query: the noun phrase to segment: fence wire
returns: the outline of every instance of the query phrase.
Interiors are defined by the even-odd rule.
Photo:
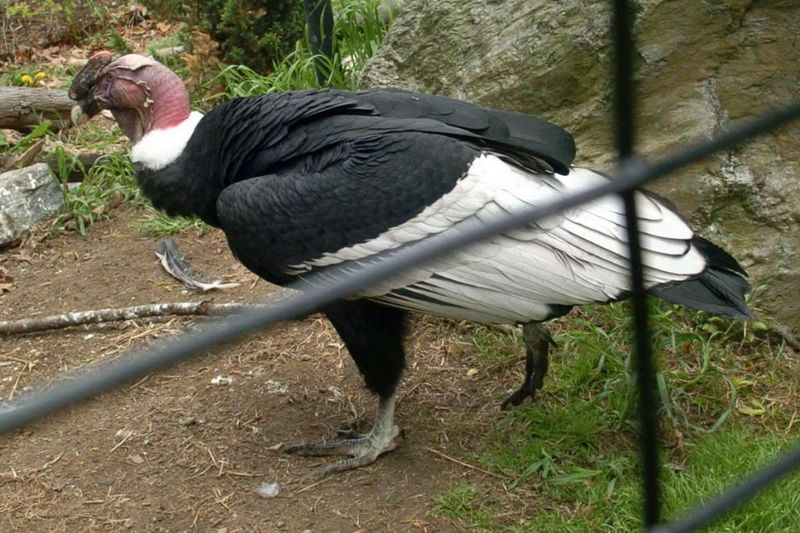
[[[281,321],[305,316],[330,303],[422,263],[493,236],[611,194],[632,198],[632,191],[655,179],[724,149],[730,148],[752,137],[769,131],[800,117],[800,102],[794,102],[766,112],[755,118],[650,162],[633,155],[633,93],[631,85],[631,54],[633,49],[629,6],[626,0],[615,0],[614,6],[616,65],[616,106],[620,160],[615,177],[607,183],[535,208],[531,207],[469,231],[461,232],[446,231],[367,263],[358,262],[345,268],[331,268],[322,275],[314,275],[288,286],[299,291],[296,296],[267,307],[212,322],[168,342],[161,342],[91,371],[65,380],[45,390],[31,394],[0,407],[0,433],[4,433],[183,360],[231,342]],[[671,523],[659,524],[657,409],[650,384],[654,381],[646,307],[639,308],[635,299],[644,300],[645,293],[641,275],[641,260],[632,202],[625,202],[628,214],[632,263],[639,257],[639,272],[632,266],[632,278],[637,359],[639,366],[640,415],[642,424],[644,523],[649,532],[658,533],[693,531],[709,523],[778,479],[800,468],[800,447],[759,470],[729,490]]]
[[[660,520],[659,473],[659,444],[658,440],[659,410],[655,395],[656,373],[648,324],[649,316],[642,258],[634,189],[627,189],[621,194],[624,204],[631,277],[631,309],[633,321],[633,342],[636,367],[642,472],[643,518],[645,527],[657,524]],[[630,7],[626,0],[616,0],[613,5],[613,33],[615,65],[615,133],[619,160],[630,158],[635,153],[634,116],[635,94],[632,77],[632,57],[634,48]]]

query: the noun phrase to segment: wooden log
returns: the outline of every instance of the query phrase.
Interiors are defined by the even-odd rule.
[[[51,120],[53,129],[62,129],[71,125],[70,110],[76,103],[68,98],[67,91],[19,87],[0,87],[0,128],[14,129],[22,132],[26,132],[36,126],[44,119]]]

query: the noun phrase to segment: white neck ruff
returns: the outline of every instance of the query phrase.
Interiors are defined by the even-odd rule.
[[[183,150],[199,122],[203,117],[202,113],[194,111],[190,113],[189,117],[179,124],[169,128],[152,130],[145,135],[132,147],[131,158],[134,163],[139,163],[150,170],[155,171],[160,170],[176,160]]]

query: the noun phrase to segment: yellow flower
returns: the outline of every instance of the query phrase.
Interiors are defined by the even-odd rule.
[[[41,80],[45,78],[46,77],[46,73],[42,71],[38,71],[37,73],[36,71],[35,77],[37,80]]]
[[[25,85],[31,85],[33,84],[33,80],[31,76],[27,74],[25,74],[20,77],[20,81]]]

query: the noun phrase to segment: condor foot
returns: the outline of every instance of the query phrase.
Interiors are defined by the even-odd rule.
[[[357,468],[374,463],[379,456],[396,448],[397,444],[396,439],[400,434],[398,426],[392,424],[382,428],[374,427],[369,433],[365,434],[347,432],[345,438],[329,442],[313,443],[305,443],[291,446],[285,449],[285,453],[307,456],[347,455],[349,458],[338,461],[326,467],[322,472],[322,476]]]

